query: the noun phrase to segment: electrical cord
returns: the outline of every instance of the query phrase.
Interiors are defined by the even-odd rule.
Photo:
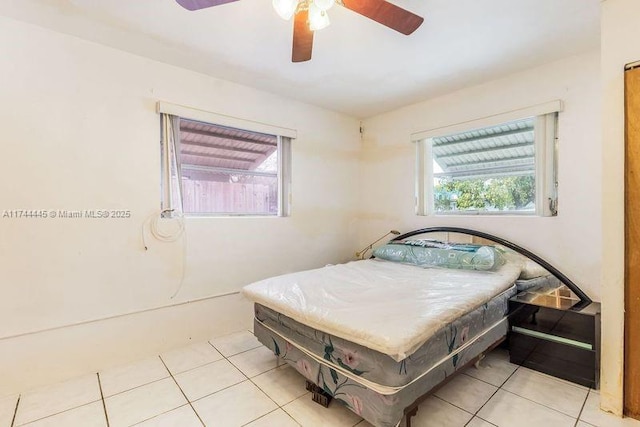
[[[148,226],[149,232],[154,239],[164,243],[171,243],[175,242],[182,237],[183,246],[182,255],[182,268],[180,281],[174,293],[170,298],[171,299],[175,298],[182,288],[184,282],[186,266],[186,237],[184,216],[181,214],[175,217],[167,218],[177,220],[178,228],[167,231],[163,231],[159,226],[159,219],[168,219],[163,216],[170,212],[174,212],[174,209],[166,209],[158,213],[154,213],[147,218],[142,225],[141,236],[142,234],[142,240],[145,251],[149,249],[146,238],[145,228]]]
[[[182,214],[175,218],[178,222],[178,229],[167,232],[163,231],[158,227],[158,223],[165,213],[171,212],[175,211],[172,209],[166,209],[157,214],[155,213],[149,216],[143,224],[142,233],[142,239],[145,250],[148,250],[145,233],[145,227],[148,223],[150,233],[156,240],[167,243],[176,242],[184,233],[185,227],[184,218]]]

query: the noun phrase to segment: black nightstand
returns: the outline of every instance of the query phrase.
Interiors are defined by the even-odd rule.
[[[565,285],[553,288],[539,288],[521,292],[509,300],[510,320],[509,349],[511,362],[557,377],[589,387],[598,389],[599,384],[600,340],[600,303],[582,304]]]

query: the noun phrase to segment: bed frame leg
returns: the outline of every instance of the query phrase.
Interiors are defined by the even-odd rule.
[[[480,364],[481,362],[485,357],[485,353],[480,353],[482,354],[478,355],[477,359],[474,364],[475,368],[478,369],[480,368]]]
[[[406,423],[406,427],[411,427],[411,418],[416,415],[418,410],[418,406],[417,406],[405,414]]]
[[[306,389],[312,393],[312,400],[317,403],[327,408],[329,405],[333,397],[327,393],[321,388],[315,384],[307,380],[306,383]]]

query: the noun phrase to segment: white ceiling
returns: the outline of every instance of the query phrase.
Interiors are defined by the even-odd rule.
[[[284,21],[273,11],[270,0],[244,0],[194,12],[187,11],[171,0],[0,0],[0,14],[28,21],[159,60],[362,118],[575,54],[599,48],[600,0],[390,0],[396,4],[426,18],[425,22],[413,35],[405,36],[339,6],[330,9],[331,26],[315,34],[313,60],[305,63],[290,63],[292,23]]]

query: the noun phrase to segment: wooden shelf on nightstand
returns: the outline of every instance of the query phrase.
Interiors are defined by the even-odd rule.
[[[509,317],[510,321],[509,348],[511,362],[563,379],[592,388],[599,388],[600,320],[600,303],[593,303],[583,306],[564,285],[556,288],[540,288],[521,292],[509,300]]]

